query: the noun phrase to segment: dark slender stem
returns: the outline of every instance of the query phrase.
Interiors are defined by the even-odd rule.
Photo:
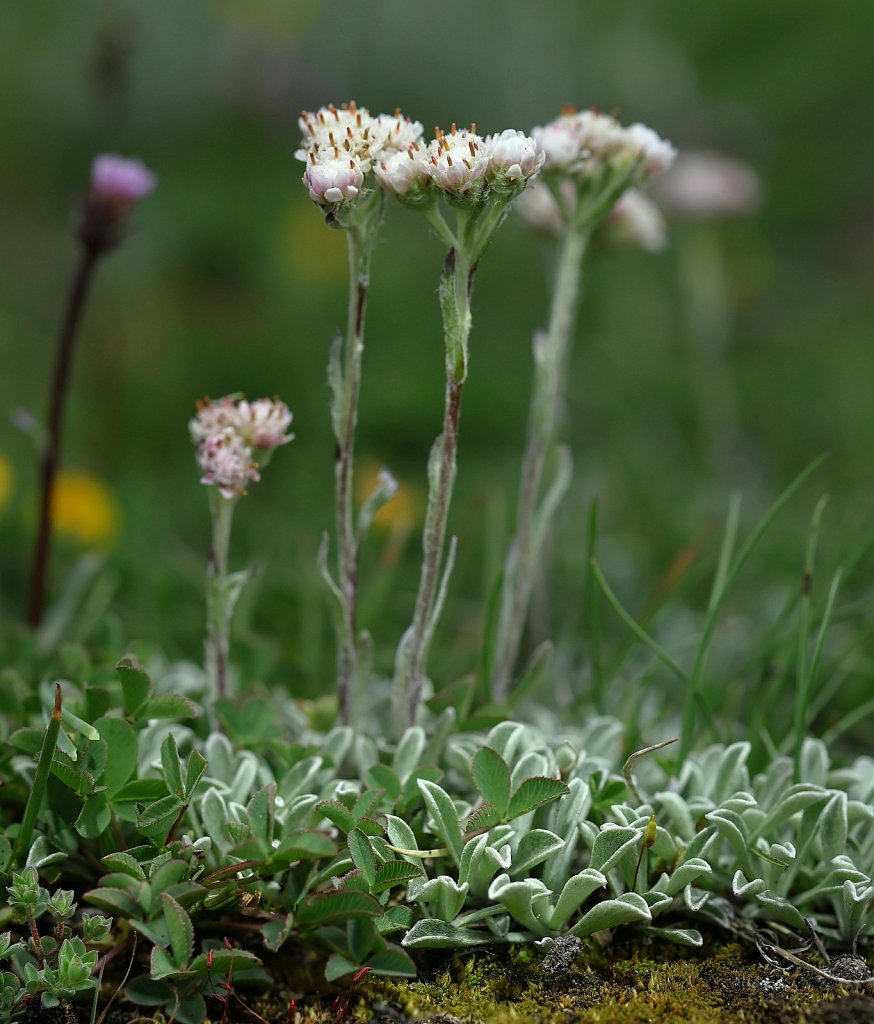
[[[65,407],[76,335],[94,267],[102,249],[83,243],[78,264],[70,289],[57,343],[49,402],[47,432],[41,463],[41,490],[37,536],[33,553],[28,611],[28,624],[35,629],[42,621],[45,605],[52,536],[51,510],[55,479],[59,463]]]

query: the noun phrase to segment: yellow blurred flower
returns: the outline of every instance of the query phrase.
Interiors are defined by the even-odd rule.
[[[332,230],[325,225],[323,217],[312,203],[302,199],[292,203],[280,222],[277,240],[277,251],[279,260],[291,276],[305,283],[313,284],[328,281],[343,280],[346,272],[347,253],[344,232]]]
[[[14,472],[11,463],[0,453],[0,510],[4,509],[9,502],[12,493],[14,481]]]
[[[374,528],[381,531],[405,535],[422,520],[424,502],[421,492],[409,484],[399,483],[396,493],[377,513],[373,521]],[[382,465],[376,461],[366,460],[361,464],[357,477],[357,490],[359,501],[363,502],[376,488],[380,481],[379,475]]]
[[[101,547],[111,546],[117,538],[120,522],[120,511],[117,499],[106,483],[91,474],[75,471],[61,471],[56,477],[52,500],[52,522],[56,531],[73,537],[83,544]]]

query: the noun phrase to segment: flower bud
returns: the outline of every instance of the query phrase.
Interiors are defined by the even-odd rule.
[[[95,158],[92,164],[90,187],[89,193],[83,205],[78,230],[78,237],[85,246],[95,252],[101,252],[114,246],[121,240],[124,222],[131,208],[140,200],[153,191],[157,183],[156,177],[141,161],[128,159],[112,154],[102,154]]]
[[[545,155],[534,139],[519,131],[508,129],[499,135],[489,136],[484,147],[488,155],[487,177],[497,186],[517,190],[524,188],[528,181],[538,174],[544,163]]]

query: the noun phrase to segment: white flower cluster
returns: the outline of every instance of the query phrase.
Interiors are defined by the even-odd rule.
[[[292,421],[292,414],[286,405],[277,399],[262,398],[251,403],[229,396],[218,400],[199,402],[197,415],[188,423],[190,436],[197,449],[197,456],[202,475],[201,482],[216,487],[223,498],[230,499],[246,493],[246,484],[260,480],[259,463],[255,461],[256,454],[264,462],[274,449],[291,441],[294,435],[286,433]]]
[[[436,128],[434,139],[427,145],[423,140],[421,123],[405,117],[399,112],[372,117],[366,109],[351,103],[338,108],[331,105],[302,115],[299,121],[304,140],[295,155],[307,164],[303,179],[313,200],[325,207],[356,199],[361,193],[368,173],[372,170],[376,183],[387,193],[406,198],[433,186],[451,196],[465,196],[474,192],[484,180],[510,191],[520,191],[543,167],[544,156],[534,139],[512,129],[485,138],[477,134],[475,124],[469,130],[452,125],[448,133]]]
[[[545,154],[545,169],[584,174],[594,166],[599,167],[611,160],[640,159],[645,177],[670,168],[676,156],[675,148],[651,129],[640,123],[624,126],[612,116],[591,110],[582,111],[566,110],[555,120],[534,130],[532,135]]]
[[[312,199],[320,205],[333,206],[345,200],[353,200],[361,193],[366,175],[377,160],[385,161],[414,147],[419,148],[422,135],[422,125],[404,117],[398,109],[393,115],[383,114],[373,117],[367,109],[351,102],[338,108],[330,105],[313,112],[304,112],[298,120],[303,137],[301,147],[294,155],[307,163],[303,179]]]

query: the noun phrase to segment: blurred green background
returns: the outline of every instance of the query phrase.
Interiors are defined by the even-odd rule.
[[[872,523],[874,146],[872,132],[874,5],[866,0],[734,0],[733,4],[640,0],[417,4],[404,0],[153,0],[5,3],[0,11],[0,113],[4,127],[0,168],[0,401],[2,614],[13,634],[24,604],[36,477],[32,441],[11,423],[18,409],[43,417],[55,334],[75,256],[70,227],[96,152],[140,156],[160,177],[159,189],[138,209],[131,238],[100,267],[80,335],[64,447],[64,464],[108,483],[121,518],[91,622],[77,627],[83,639],[114,622],[121,643],[147,639],[173,657],[199,658],[202,639],[202,578],[209,517],[185,428],[197,397],[232,392],[279,395],[294,409],[297,440],[281,452],[237,512],[232,561],[262,566],[238,622],[237,653],[244,672],[314,695],[331,687],[330,629],[314,559],[321,532],[330,525],[333,472],[325,366],[330,339],[344,321],[345,240],[325,227],[300,183],[298,111],[353,98],[375,112],[400,108],[427,126],[475,120],[482,132],[544,123],[567,103],[616,111],[624,122],[643,120],[680,147],[715,147],[748,161],[762,177],[765,201],[757,216],[712,227],[727,273],[731,338],[716,374],[732,400],[731,422],[714,426],[740,435],[730,460],[714,458],[702,364],[684,307],[682,267],[696,228],[676,223],[667,250],[655,256],[598,243],[590,256],[570,378],[567,432],[575,452],[576,482],[561,515],[551,617],[582,660],[587,646],[581,611],[586,509],[599,496],[604,570],[636,613],[686,564],[683,601],[701,605],[729,493],[744,491],[745,524],[820,452],[832,455],[769,538],[746,582],[750,613],[766,622],[774,596],[798,586],[808,519],[820,494],[833,494],[822,541],[826,566],[860,553],[851,594],[867,602],[871,561],[863,548]],[[407,491],[404,504],[363,553],[363,622],[375,633],[378,666],[386,669],[411,610],[419,558],[418,526],[427,451],[441,424],[443,354],[435,288],[443,253],[421,216],[391,207],[374,261],[358,447],[364,463],[390,466]],[[549,275],[544,243],[510,217],[484,260],[476,285],[470,377],[462,417],[460,468],[452,526],[460,537],[460,563],[433,668],[442,679],[469,668],[475,658],[485,594],[511,525],[531,371],[530,338],[545,319]],[[88,544],[69,536],[55,550],[55,594]]]

